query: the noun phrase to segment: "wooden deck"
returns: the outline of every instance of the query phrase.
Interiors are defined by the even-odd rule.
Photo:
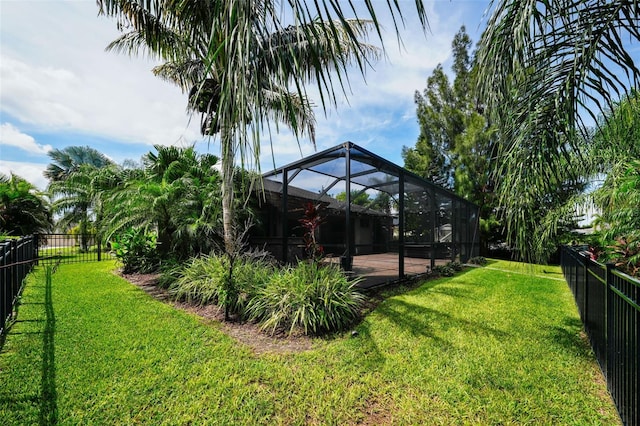
[[[364,289],[384,285],[399,280],[398,269],[399,256],[395,253],[382,253],[384,254],[360,255],[354,256],[353,261],[353,273],[363,277],[364,279],[358,286]],[[430,268],[431,260],[422,258],[413,258],[404,256],[404,269],[405,275],[410,276],[425,274]],[[436,259],[436,265],[445,264],[450,260],[446,259]],[[326,259],[330,262],[339,264],[341,260],[337,257]]]

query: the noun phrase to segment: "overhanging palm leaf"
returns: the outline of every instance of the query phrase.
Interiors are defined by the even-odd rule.
[[[479,46],[477,57],[481,86],[481,95],[501,133],[499,160],[501,164],[497,178],[500,199],[507,216],[507,225],[512,232],[512,241],[527,257],[527,242],[535,237],[536,209],[565,182],[579,183],[582,170],[570,158],[579,152],[579,144],[588,134],[586,117],[594,118],[619,97],[640,82],[640,71],[629,50],[629,45],[640,41],[639,19],[640,7],[636,0],[608,2],[596,0],[562,0],[549,2],[541,0],[503,0],[497,2]]]

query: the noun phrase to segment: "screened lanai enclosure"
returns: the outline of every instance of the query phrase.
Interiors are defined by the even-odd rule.
[[[263,176],[263,186],[259,192],[259,208],[257,214],[257,225],[251,239],[252,245],[264,247],[285,263],[305,258],[304,229],[300,223],[310,202],[318,208],[321,224],[315,234],[316,241],[324,248],[325,261],[339,263],[346,270],[365,277],[364,286],[374,286],[425,273],[436,265],[455,260],[464,262],[479,253],[478,206],[352,143],[348,142],[280,168]]]

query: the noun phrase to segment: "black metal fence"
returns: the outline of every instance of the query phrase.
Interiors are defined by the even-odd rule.
[[[609,390],[614,400],[623,423],[627,425],[640,425],[640,352],[639,348],[640,336],[640,280],[635,279],[615,269],[612,264],[603,265],[591,259],[588,254],[571,247],[563,247],[561,253],[561,265],[566,280],[573,293],[583,323],[600,366],[607,380]]]
[[[38,264],[43,265],[52,264],[54,263],[63,264],[96,261],[100,261],[105,257],[103,252],[104,248],[99,237],[92,234],[79,235],[75,234],[38,234],[34,236],[37,240],[37,252]]]
[[[4,335],[7,326],[14,316],[14,309],[22,291],[24,284],[24,280],[28,273],[32,270],[37,258],[37,239],[33,236],[29,236],[18,239],[5,240],[0,242],[0,336]]]
[[[108,257],[102,252],[105,248],[95,235],[53,234],[38,234],[17,239],[8,239],[0,242],[0,336],[4,335],[8,325],[15,315],[15,307],[23,288],[24,279],[36,264],[41,265],[54,265],[73,263],[99,261]]]

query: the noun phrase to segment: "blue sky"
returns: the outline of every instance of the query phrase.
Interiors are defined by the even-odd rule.
[[[198,151],[218,154],[218,145],[202,139],[198,133],[199,117],[186,114],[186,97],[178,88],[153,76],[150,70],[156,64],[149,59],[104,52],[105,46],[119,35],[114,21],[97,15],[95,0],[0,0],[0,173],[17,173],[44,190],[48,181],[41,174],[49,162],[48,150],[74,145],[88,145],[102,152],[118,163],[127,159],[138,160],[156,144],[186,146],[195,143]],[[428,77],[439,62],[449,73],[452,38],[463,24],[475,43],[479,38],[486,19],[483,14],[488,4],[486,0],[438,0],[426,2],[431,32],[423,34],[416,19],[412,15],[413,1],[406,0],[407,26],[402,32],[403,48],[399,48],[394,33],[386,34],[387,59],[379,62],[367,75],[365,83],[355,70],[351,82],[352,94],[326,116],[317,108],[317,149],[322,150],[346,141],[352,141],[400,165],[402,146],[414,146],[418,133],[413,99],[415,90],[423,90]],[[302,140],[299,147],[292,135],[286,131],[272,135],[276,166],[281,166],[311,153],[315,150],[309,141]],[[265,137],[261,166],[263,172],[274,168],[270,148]],[[387,30],[394,28],[388,16],[382,15]],[[386,9],[386,0],[378,0],[381,10]]]

